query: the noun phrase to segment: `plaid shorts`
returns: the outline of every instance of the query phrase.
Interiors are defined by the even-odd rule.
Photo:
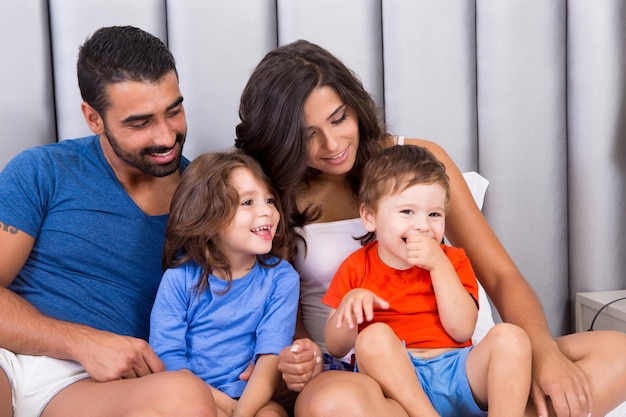
[[[354,353],[351,357],[351,362],[349,363],[341,359],[333,357],[333,356],[327,353],[323,352],[324,367],[324,371],[331,370],[335,370],[348,371],[355,372],[354,359]]]

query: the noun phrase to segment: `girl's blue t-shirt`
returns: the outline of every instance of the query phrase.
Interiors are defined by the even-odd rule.
[[[168,215],[148,216],[134,202],[123,188],[103,155],[97,135],[28,149],[17,156],[0,172],[0,227],[14,227],[35,238],[34,247],[24,266],[9,288],[29,302],[45,315],[120,334],[148,339],[150,310],[162,275],[161,254]],[[183,158],[182,170],[189,162]]]
[[[246,384],[238,376],[261,354],[277,354],[286,346],[290,345],[294,334],[299,296],[299,275],[288,262],[274,258],[269,261],[275,267],[264,267],[257,262],[254,268],[245,276],[232,281],[230,289],[225,293],[229,283],[210,274],[208,288],[200,293],[195,290],[203,271],[194,261],[165,271],[152,311],[150,344],[169,370],[188,369],[212,386],[235,398],[241,397]]]

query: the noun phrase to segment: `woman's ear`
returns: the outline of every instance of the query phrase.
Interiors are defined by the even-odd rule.
[[[368,208],[365,204],[361,204],[360,209],[360,216],[365,227],[368,232],[376,232],[376,217],[374,212]]]
[[[86,102],[84,100],[81,104],[81,111],[82,111],[87,124],[90,129],[94,134],[101,135],[104,133],[104,123],[102,118],[98,112]]]

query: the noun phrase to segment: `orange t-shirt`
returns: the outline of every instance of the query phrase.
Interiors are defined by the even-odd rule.
[[[339,306],[345,294],[355,288],[363,288],[371,291],[389,302],[390,306],[388,310],[375,309],[373,321],[359,324],[359,331],[371,323],[380,322],[388,324],[400,339],[405,342],[407,348],[434,348],[471,346],[471,340],[460,343],[451,338],[444,329],[440,321],[429,271],[416,267],[405,270],[397,270],[388,266],[381,261],[377,252],[378,242],[374,241],[354,252],[340,265],[325,295],[322,299],[323,303],[335,309]],[[465,288],[478,305],[478,285],[468,257],[463,249],[440,245],[450,260]]]

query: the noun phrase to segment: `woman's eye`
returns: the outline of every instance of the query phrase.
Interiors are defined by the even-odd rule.
[[[340,118],[332,122],[333,125],[338,125],[342,123],[342,122],[346,120],[347,116],[347,112],[345,110],[344,112]]]

